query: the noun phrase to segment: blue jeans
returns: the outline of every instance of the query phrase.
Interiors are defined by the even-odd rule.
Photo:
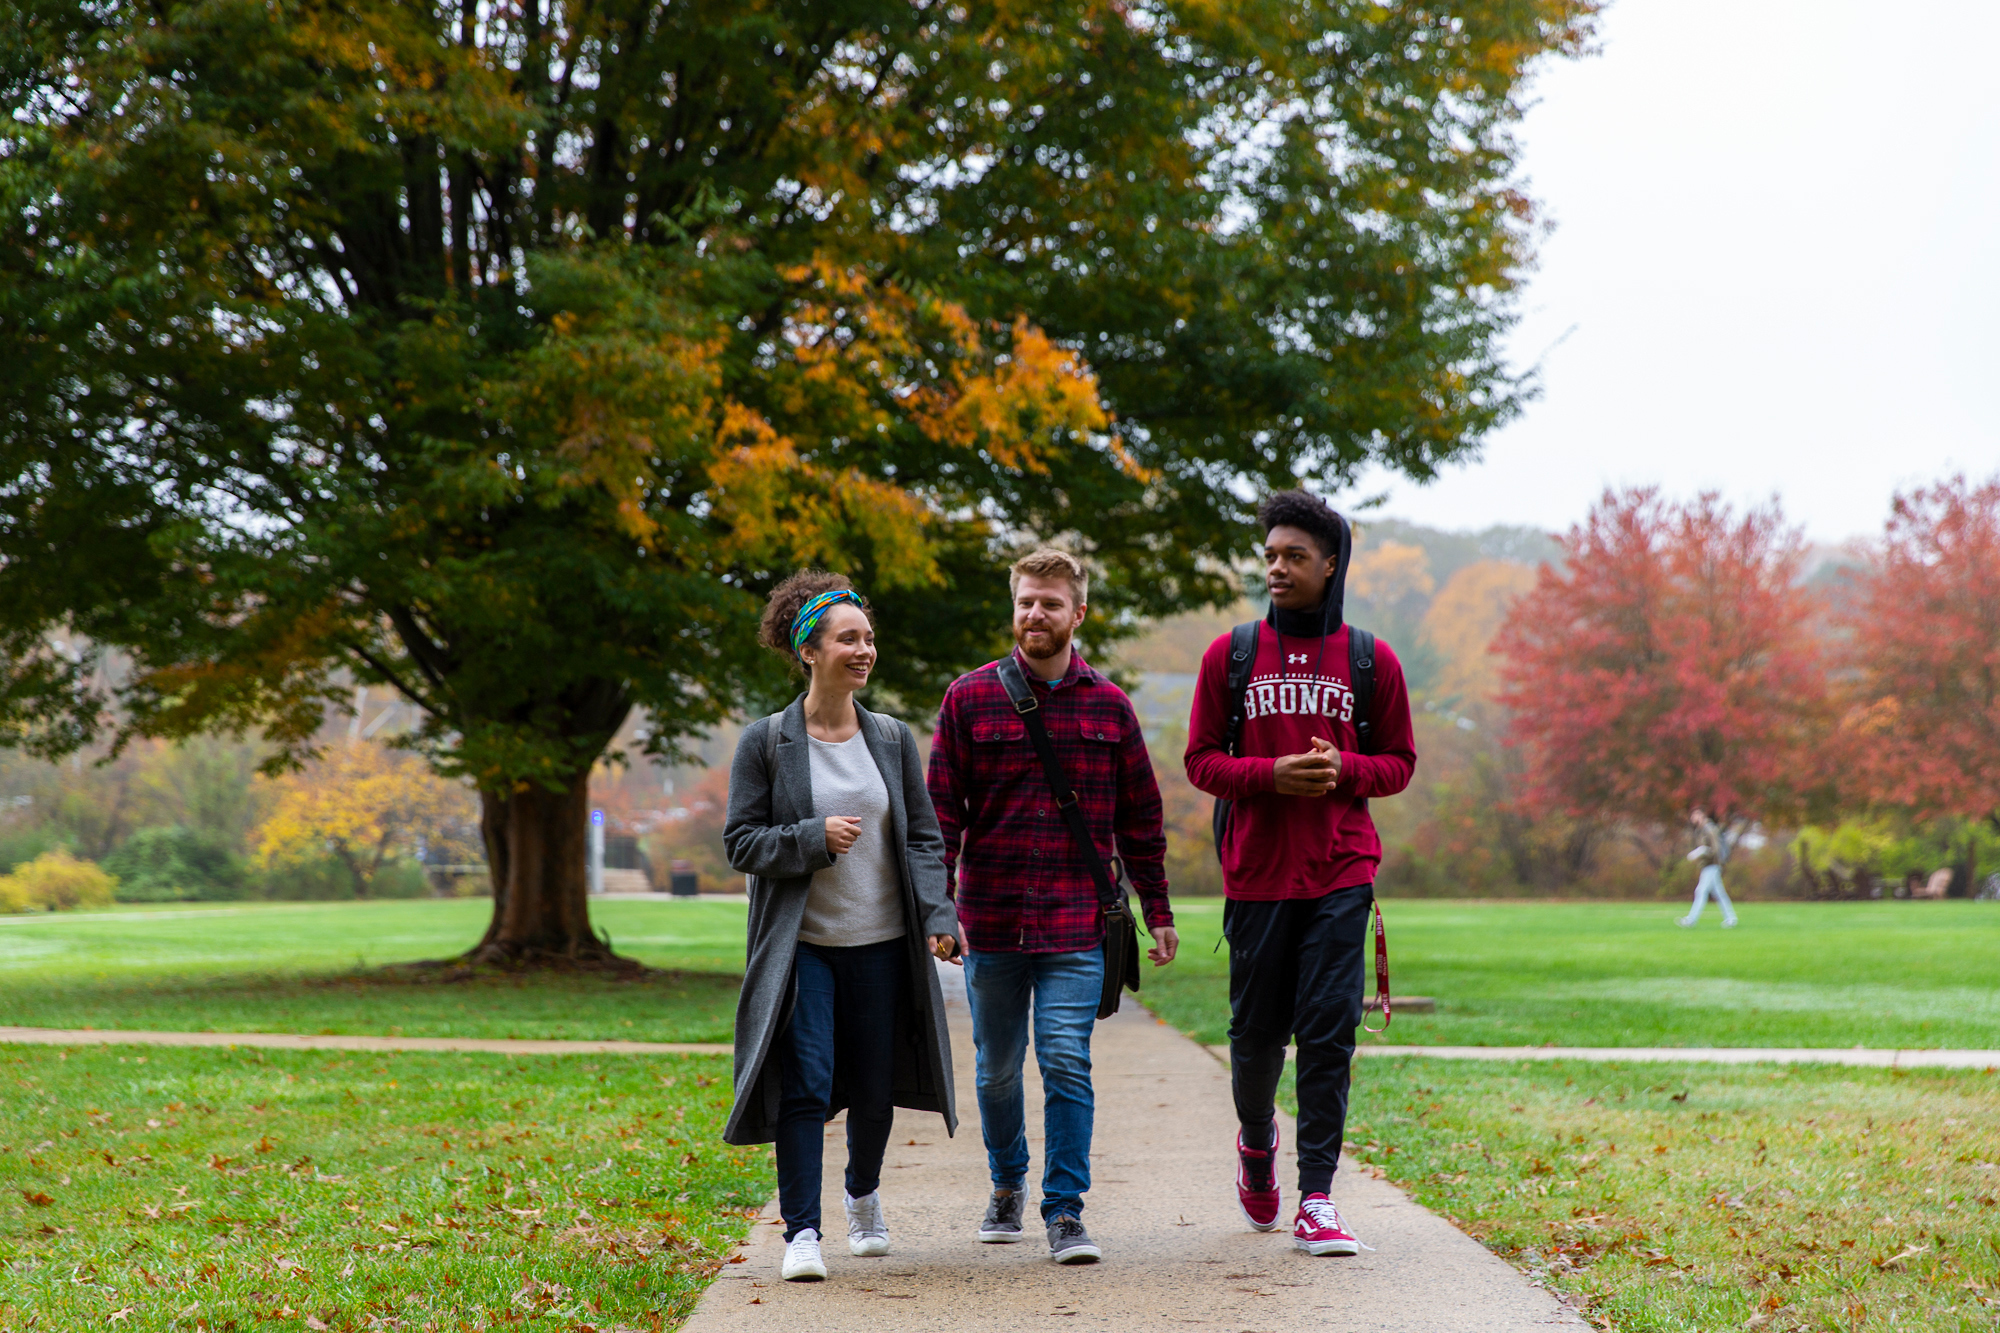
[[[894,1039],[897,1008],[907,984],[907,942],[899,938],[859,947],[823,947],[799,941],[794,964],[795,1001],[790,1019],[774,1051],[780,1063],[781,1101],[774,1145],[786,1241],[808,1226],[821,1232],[823,1134],[837,1074],[848,1104],[846,1190],[851,1197],[863,1197],[877,1188],[893,1118]]]
[[[1732,904],[1724,888],[1721,869],[1713,865],[1704,867],[1700,873],[1691,911],[1685,920],[1691,923],[1698,921],[1707,902],[1711,899],[1715,900],[1723,914],[1725,924],[1734,924],[1736,917]]]
[[[1022,1077],[1032,1003],[1034,1044],[1044,1089],[1044,1159],[1042,1215],[1046,1222],[1061,1214],[1080,1218],[1083,1194],[1089,1189],[1094,1106],[1089,1045],[1102,986],[1104,959],[1100,948],[1080,952],[1045,954],[968,951],[964,964],[977,1056],[977,1097],[993,1187],[1018,1191],[1024,1186],[1029,1162]]]

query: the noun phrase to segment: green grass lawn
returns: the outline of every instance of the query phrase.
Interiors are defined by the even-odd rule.
[[[0,1299],[0,1327],[236,1328],[488,1327],[540,1318],[562,1327],[655,1328],[676,1321],[771,1185],[767,1155],[720,1146],[727,1061],[0,1047]],[[1587,1302],[1603,1327],[1631,1330],[1992,1328],[2000,1289],[2000,1077],[1982,1073],[1474,1064],[1379,1058],[1359,1066],[1351,1140],[1359,1154],[1513,1259]],[[1396,1019],[1394,1042],[2000,1047],[2000,908],[1980,903],[1748,904],[1738,931],[1678,931],[1672,905],[1410,902],[1388,905],[1397,992],[1436,996],[1440,1013]],[[585,977],[412,983],[380,965],[456,954],[479,935],[489,906],[477,900],[148,909],[0,919],[0,1022],[61,1026],[723,1041],[742,961],[742,904],[612,901],[595,910],[621,950],[669,974],[640,983]],[[1213,952],[1221,905],[1181,903],[1182,960],[1146,977],[1146,1002],[1201,1040],[1221,1041],[1227,1024],[1226,957]]]
[[[1982,1072],[1520,1062],[1515,1065],[1384,1057],[1358,1065],[1349,1131],[1354,1153],[1523,1268],[1579,1299],[1600,1327],[1634,1333],[1696,1333],[1700,1330],[1929,1330],[1968,1333],[2000,1326],[2000,1076]]]
[[[1967,901],[1744,904],[1738,929],[1722,931],[1712,910],[1697,930],[1675,927],[1681,904],[1470,902],[1385,900],[1394,993],[1432,996],[1439,1002],[1436,1015],[1397,1014],[1382,1041],[1397,1044],[2000,1048],[2000,904]],[[1183,943],[1180,958],[1166,970],[1147,969],[1142,996],[1155,1011],[1207,1043],[1227,1039],[1227,950],[1210,952],[1221,932],[1221,903],[1197,900],[1175,904]]]
[[[0,1023],[29,1026],[656,1041],[728,1041],[742,965],[745,907],[728,901],[595,903],[593,917],[619,950],[669,974],[633,981],[590,976],[523,978],[490,975],[458,982],[416,981],[380,969],[386,963],[452,956],[477,940],[491,909],[485,900],[419,900],[402,902],[220,905],[178,909],[132,909],[0,918]]]
[[[729,1095],[728,1060],[394,1054],[374,1055],[104,1047],[70,1051],[0,1046],[0,1328],[174,1330],[553,1327],[657,1331],[680,1321],[773,1187],[768,1153],[719,1143]]]
[[[1911,1072],[1805,1067],[1467,1062],[1381,1057],[1357,1065],[1348,1142],[1358,1156],[1549,1285],[1577,1297],[1601,1328],[1638,1333],[1697,1333],[1701,1330],[1991,1330],[2000,1320],[2000,1077],[1986,1072]],[[1395,902],[1386,905],[1396,992],[1436,997],[1438,1014],[1398,1016],[1380,1043],[2000,1048],[2000,911],[1985,903],[1749,904],[1736,931],[1677,929],[1677,905]],[[1220,904],[1181,904],[1182,960],[1145,978],[1147,1004],[1204,1042],[1227,1040],[1227,954],[1209,952],[1220,932]],[[1288,1076],[1282,1099],[1296,1111]]]
[[[1420,1044],[1702,1045],[2000,1047],[2000,905],[1981,903],[1746,904],[1738,930],[1675,928],[1676,904],[1390,901],[1387,906],[1395,992],[1436,997],[1438,1014],[1397,1016],[1386,1041]],[[660,1040],[726,1040],[743,949],[743,904],[725,901],[600,902],[593,913],[621,951],[678,976],[638,983],[593,979],[414,983],[380,974],[381,964],[453,955],[479,936],[490,907],[483,899],[378,903],[250,904],[0,918],[0,1021],[22,1025]],[[1220,933],[1220,902],[1194,899],[1176,904],[1185,945],[1171,968],[1146,972],[1144,999],[1165,1017],[1207,1042],[1225,1038],[1227,954],[1210,952]]]

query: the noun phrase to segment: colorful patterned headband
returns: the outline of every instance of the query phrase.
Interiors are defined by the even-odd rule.
[[[827,612],[833,606],[846,601],[862,608],[864,604],[859,594],[850,589],[838,589],[819,594],[808,601],[800,610],[795,618],[791,631],[791,640],[795,654],[803,661],[802,648],[812,637]]]

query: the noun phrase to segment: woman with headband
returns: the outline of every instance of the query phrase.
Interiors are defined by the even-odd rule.
[[[730,1144],[774,1143],[785,1239],[784,1280],[819,1280],[828,1272],[820,1249],[823,1124],[842,1108],[848,1110],[845,1210],[852,1256],[886,1255],[890,1240],[878,1187],[895,1106],[939,1112],[951,1133],[956,1125],[950,1049],[941,990],[931,959],[958,956],[958,922],[946,890],[941,839],[915,740],[906,724],[861,708],[854,700],[877,662],[868,606],[843,575],[804,570],[775,588],[763,615],[759,638],[807,676],[808,688],[789,707],[746,728],[733,759],[724,840],[732,867],[749,875],[748,961],[735,1026],[735,1103],[723,1135]]]

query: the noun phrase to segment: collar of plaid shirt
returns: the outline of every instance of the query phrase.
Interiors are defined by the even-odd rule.
[[[933,745],[929,784],[940,821],[961,920],[970,948],[991,952],[1072,952],[1093,948],[1103,936],[1095,886],[1054,800],[1022,723],[991,663],[959,679],[946,696]],[[1016,656],[1043,698],[1044,719],[1059,760],[1074,786],[1101,857],[1118,853],[1150,927],[1173,924],[1166,893],[1160,798],[1139,724],[1128,697],[1076,655],[1060,680],[1041,683],[1018,652]]]

